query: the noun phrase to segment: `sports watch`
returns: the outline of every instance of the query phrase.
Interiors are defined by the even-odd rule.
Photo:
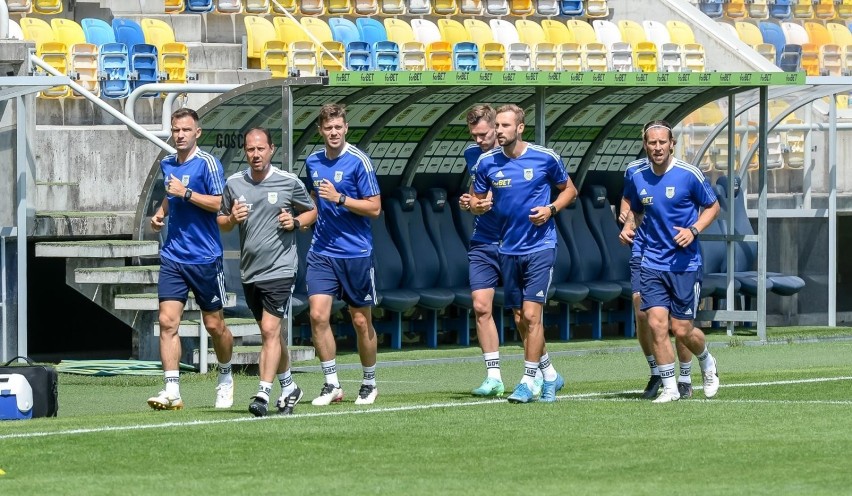
[[[341,194],[337,202],[338,207],[339,206],[343,206],[345,203],[347,197],[343,194]]]
[[[690,226],[689,229],[692,234],[694,238],[698,238],[700,231],[694,226]]]
[[[190,199],[193,193],[193,190],[189,188],[187,188],[183,196],[184,201],[190,201]]]
[[[549,208],[550,212],[550,216],[552,217],[556,215],[557,211],[556,207],[552,204],[548,204],[547,207]]]

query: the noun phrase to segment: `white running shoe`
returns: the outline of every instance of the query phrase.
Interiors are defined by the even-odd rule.
[[[181,397],[168,394],[164,389],[155,396],[148,399],[147,402],[150,407],[156,410],[178,410],[182,409],[184,405]]]
[[[663,389],[662,393],[654,400],[653,399],[652,403],[666,403],[680,400],[680,392],[676,389]]]
[[[715,366],[714,368],[703,373],[703,390],[706,398],[713,398],[717,393],[720,386],[719,378]]]
[[[355,405],[366,405],[374,403],[378,393],[377,386],[362,384],[359,391],[358,395],[355,400]]]
[[[325,383],[322,388],[319,396],[312,401],[312,405],[319,406],[327,406],[334,402],[340,402],[343,398],[344,394],[341,386]]]
[[[215,408],[220,409],[228,409],[233,406],[234,390],[234,382],[229,382],[227,383],[221,383],[217,385],[216,390]]]

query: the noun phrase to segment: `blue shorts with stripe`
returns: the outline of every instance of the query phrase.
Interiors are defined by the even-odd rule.
[[[500,264],[503,277],[505,296],[505,307],[510,308],[521,308],[524,301],[538,302],[544,304],[546,300],[552,278],[552,274],[556,253],[556,249],[546,249],[537,252],[521,255],[500,255]]]
[[[209,312],[222,310],[225,297],[224,271],[221,257],[214,262],[203,264],[191,264],[179,263],[161,256],[161,261],[158,285],[158,298],[160,302],[167,301],[179,301],[185,304],[190,290],[194,295],[197,305],[202,311]]]
[[[640,274],[642,256],[632,256],[629,261],[631,286],[633,294],[641,293],[641,285]]]
[[[500,285],[501,278],[498,245],[491,243],[484,243],[472,242],[468,253],[469,265],[469,278],[471,291],[486,289],[492,289]]]
[[[306,280],[308,296],[319,294],[331,295],[342,300],[352,307],[358,308],[374,306],[376,302],[376,296],[374,272],[372,257],[338,258],[322,255],[309,251],[306,258]]]
[[[641,310],[645,311],[653,307],[663,307],[668,309],[671,317],[682,320],[694,320],[700,296],[700,286],[702,278],[702,271],[672,272],[648,268],[643,266],[640,271],[641,287]]]

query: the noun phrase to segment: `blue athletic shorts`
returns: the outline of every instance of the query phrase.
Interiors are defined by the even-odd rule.
[[[469,278],[471,291],[483,289],[492,289],[500,285],[500,266],[498,248],[498,244],[472,242],[468,253],[469,263]]]
[[[182,264],[161,256],[161,261],[158,286],[158,297],[160,302],[167,301],[179,301],[185,304],[190,290],[193,292],[196,302],[201,310],[208,312],[222,310],[225,297],[225,279],[223,265],[221,257],[214,262],[206,264]]]
[[[642,256],[632,256],[629,261],[631,286],[633,294],[641,293],[641,287],[640,272]]]
[[[700,287],[702,275],[702,271],[674,272],[664,271],[641,267],[640,276],[642,289],[641,294],[641,310],[645,311],[653,307],[663,307],[668,309],[671,317],[683,320],[694,320],[700,296]]]
[[[320,294],[335,296],[355,308],[374,306],[376,301],[374,270],[371,256],[352,258],[334,258],[308,251],[307,257],[306,282],[309,296]]]
[[[500,264],[503,277],[505,296],[505,307],[510,308],[521,308],[523,300],[545,304],[552,277],[553,266],[555,261],[556,249],[546,249],[538,252],[521,255],[500,255]]]
[[[294,283],[294,277],[288,277],[286,278],[263,281],[259,281],[242,285],[247,305],[254,316],[255,320],[260,321],[264,311],[276,317],[281,318],[284,316]]]

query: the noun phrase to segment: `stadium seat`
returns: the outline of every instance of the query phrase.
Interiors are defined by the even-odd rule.
[[[20,25],[24,39],[35,42],[36,46],[36,55],[63,75],[68,75],[68,50],[64,43],[57,41],[50,25],[41,19],[33,17],[25,17],[20,19]],[[67,86],[56,86],[38,93],[41,98],[63,98],[69,96],[71,89]]]
[[[606,0],[586,0],[586,4],[585,8],[587,17],[591,19],[598,18],[604,18],[609,16],[609,8]]]
[[[483,70],[494,71],[504,71],[506,64],[506,54],[504,45],[494,40],[491,28],[485,22],[475,19],[464,19],[464,26],[471,40],[478,45],[480,60],[480,66]]]
[[[452,48],[453,66],[455,70],[466,71],[472,71],[479,70],[479,53],[478,46],[472,39],[463,25],[457,21],[452,19],[442,18],[438,20],[438,28],[442,39],[450,44]]]
[[[271,4],[270,0],[244,0],[243,5],[243,11],[245,14],[256,15],[266,15],[270,13],[271,9]]]
[[[334,40],[342,43],[345,48],[345,60],[346,66],[349,70],[358,71],[368,71],[372,69],[373,55],[371,47],[369,43],[362,39],[360,31],[352,21],[344,18],[329,18],[329,24]]]
[[[591,24],[583,20],[570,19],[565,22],[573,37],[573,41],[574,41],[583,45],[591,43],[596,43],[600,42],[594,29]]]
[[[186,7],[183,0],[164,0],[164,13],[179,13],[183,12]]]
[[[842,63],[845,58],[844,51],[845,47],[842,47],[834,43],[834,37],[825,25],[819,22],[808,21],[804,23],[805,29],[812,44],[817,46],[820,73],[824,75],[837,76],[841,75],[842,71]],[[803,45],[803,56],[804,58],[805,45]]]
[[[631,44],[622,40],[621,31],[615,23],[606,20],[594,19],[592,24],[598,40],[603,43],[610,57],[610,65],[613,70],[621,72],[631,72],[635,70],[633,49]]]
[[[455,298],[455,292],[448,288],[439,287],[440,263],[434,247],[424,227],[423,215],[416,198],[416,192],[413,188],[404,187],[396,189],[392,197],[386,199],[384,209],[387,216],[388,229],[402,259],[403,270],[402,287],[417,293],[419,297],[418,306],[426,310],[425,322],[427,347],[437,348],[437,313],[452,304]]]
[[[581,201],[576,201],[556,214],[554,219],[558,230],[565,242],[568,255],[572,261],[581,261],[571,264],[569,281],[586,286],[589,290],[588,299],[594,303],[594,308],[591,312],[592,334],[593,339],[602,339],[602,304],[619,298],[623,289],[619,283],[603,281],[601,277],[602,267],[602,260],[600,252],[586,222]]]
[[[127,97],[130,91],[130,83],[129,78],[130,68],[129,55],[126,45],[122,43],[107,43],[100,46],[99,57],[99,66],[104,79],[100,82],[101,92],[101,96],[105,98],[116,99]]]
[[[726,243],[722,241],[701,240],[700,243],[703,277],[700,296],[702,298],[727,299],[727,294],[726,255]],[[716,218],[702,233],[708,235],[719,235],[724,233],[720,220]],[[734,277],[733,281],[734,295],[740,294],[742,290],[742,283]]]
[[[835,0],[818,0],[818,2],[814,2],[814,18],[816,19],[825,21],[833,19],[836,17]]]
[[[384,25],[376,19],[362,17],[356,20],[356,26],[362,39],[371,47],[373,55],[373,66],[375,70],[384,71],[394,71],[399,70],[399,48],[396,43],[388,40],[386,31]]]
[[[635,48],[638,43],[648,41],[643,27],[635,21],[629,20],[618,20],[617,25],[621,34],[621,39]]]
[[[403,70],[422,71],[427,69],[426,52],[426,47],[420,42],[416,40],[412,27],[405,21],[401,19],[391,18],[384,18],[384,25],[386,29],[388,40],[397,44],[400,49],[400,68]]]
[[[841,0],[836,8],[837,12],[837,17],[842,20],[847,20],[852,19],[852,0]]]
[[[455,0],[433,0],[433,11],[435,15],[447,15],[449,16],[456,15],[458,11],[458,6]]]
[[[406,6],[403,0],[380,0],[380,5],[381,13],[387,16],[394,15],[402,15],[406,14]]]
[[[170,25],[158,19],[143,18],[141,24],[142,30],[145,36],[146,43],[157,47],[159,68],[166,75],[165,82],[170,83],[186,83],[188,79],[188,50],[185,44],[175,41],[174,33]]]
[[[318,47],[318,59],[319,67],[328,71],[338,71],[342,70],[345,63],[345,48],[342,43],[334,40],[329,26],[323,19],[316,17],[303,16],[300,20],[300,24],[317,39],[325,50]]]
[[[535,11],[538,16],[555,16],[560,14],[559,4],[559,0],[535,0]]]
[[[584,15],[584,2],[581,0],[560,0],[559,6],[562,15],[567,16],[571,16],[578,17]]]
[[[98,46],[87,42],[85,34],[81,26],[71,19],[53,18],[51,24],[56,40],[66,46],[70,72],[78,84],[95,95],[100,95],[98,59]],[[71,96],[81,96],[75,90]]]
[[[610,21],[595,19],[592,23],[593,30],[598,41],[604,44],[610,50],[613,44],[622,42],[621,32],[616,24]]]
[[[484,7],[484,2],[481,0],[459,0],[459,12],[463,15],[470,15],[477,16],[482,15]]]
[[[456,20],[447,18],[441,18],[437,20],[437,26],[442,40],[446,41],[452,45],[463,42],[470,42],[474,41],[463,24]]]
[[[378,0],[355,0],[354,6],[354,10],[355,14],[363,16],[370,16],[375,15],[379,13],[379,5]]]
[[[115,34],[111,26],[101,19],[91,18],[86,18],[81,20],[81,27],[83,30],[86,41],[99,47],[106,44],[116,43]]]
[[[731,19],[741,19],[747,17],[748,11],[746,10],[745,1],[743,0],[729,0],[725,2],[724,1],[723,5],[725,16]]]
[[[316,44],[307,36],[305,28],[299,23],[294,21],[286,16],[278,16],[273,19],[273,24],[275,28],[278,40],[283,41],[289,56],[289,65],[292,70],[303,76],[315,76],[318,71],[318,49]]]
[[[300,5],[300,10],[303,15],[323,15],[327,11],[329,15],[335,14],[346,15],[351,15],[353,8],[353,6],[350,0],[327,0],[328,6],[326,10],[325,4],[325,0],[301,0]],[[306,6],[309,10],[305,10]]]
[[[772,18],[783,21],[790,19],[792,16],[792,7],[794,0],[774,0],[774,2],[770,2],[769,7],[769,13]]]
[[[117,43],[127,45],[130,71],[133,76],[131,86],[135,89],[145,84],[159,82],[158,54],[156,46],[145,43],[144,34],[140,25],[133,21],[128,19],[114,18],[112,24]],[[156,94],[147,94],[150,98]]]
[[[529,46],[532,51],[532,65],[535,69],[543,71],[556,71],[558,67],[557,49],[557,45],[548,41],[542,26],[533,21],[520,19],[514,22],[519,35],[520,42]]]
[[[211,12],[215,9],[214,0],[186,0],[186,10],[190,12],[204,13]]]
[[[508,0],[485,0],[485,10],[488,15],[495,16],[504,16],[509,14],[509,5]]]
[[[35,13],[46,15],[55,15],[63,12],[63,0],[33,0],[32,6]]]
[[[448,71],[453,70],[453,48],[450,43],[442,39],[440,31],[437,25],[433,22],[429,20],[416,18],[411,20],[411,26],[416,40],[421,43],[426,47],[426,60],[428,69],[438,71]]]
[[[546,39],[557,48],[558,58],[558,68],[563,71],[576,72],[583,70],[582,48],[579,43],[576,43],[573,35],[565,23],[554,20],[546,19],[542,21],[542,28],[545,33]]]
[[[767,0],[750,0],[746,5],[748,15],[751,19],[760,20],[769,18],[769,6]]]
[[[683,67],[687,67],[694,71],[703,71],[703,49],[700,45],[691,47],[692,49],[690,53],[691,59],[687,65],[684,49],[681,45],[672,42],[668,29],[665,25],[659,22],[645,20],[642,24],[646,34],[648,41],[653,43],[657,49],[660,68],[665,71],[672,72],[677,72]]]
[[[408,14],[413,15],[428,15],[432,13],[432,5],[430,0],[408,0],[406,3],[408,7]]]
[[[571,338],[570,325],[571,306],[585,300],[588,296],[589,290],[588,286],[570,281],[572,263],[579,263],[571,259],[566,243],[561,233],[557,231],[557,255],[552,272],[552,278],[551,287],[554,294],[548,297],[548,301],[557,303],[558,307],[556,315],[549,313],[544,314],[545,324],[550,325],[555,319],[560,340],[566,341]]]
[[[237,14],[242,13],[243,4],[241,0],[216,0],[216,12],[223,14]]]
[[[644,41],[636,44],[634,50],[634,63],[639,70],[643,72],[657,72],[659,56],[656,45],[652,42],[648,41]],[[678,71],[680,67],[678,63],[675,67],[674,71]]]
[[[271,13],[274,15],[285,15],[288,13],[295,16],[299,13],[299,4],[298,0],[278,0],[275,2],[271,2]]]
[[[775,48],[776,58],[773,63],[778,64],[778,62],[786,44],[786,39],[780,24],[772,21],[762,21],[759,26],[764,42],[773,45]]]
[[[801,69],[809,76],[817,76],[821,75],[820,58],[820,49],[815,43],[807,43],[802,45],[801,46],[801,54],[800,63]]]
[[[251,68],[269,69],[272,73],[272,77],[280,78],[287,77],[289,68],[287,48],[285,43],[277,38],[277,34],[273,23],[263,17],[255,16],[245,16],[244,20],[247,36],[246,56],[247,55],[246,67]]]
[[[813,0],[794,0],[795,3],[793,5],[792,14],[793,18],[798,19],[812,19],[814,16],[814,9]]]
[[[32,0],[6,0],[8,12],[11,14],[19,13],[22,14],[28,14],[32,12]]]
[[[512,15],[521,16],[525,16],[534,14],[535,12],[532,0],[509,0],[509,10]]]
[[[721,18],[724,14],[723,0],[701,0],[698,5],[700,10],[706,15],[711,18]]]
[[[520,38],[516,28],[512,23],[502,19],[491,19],[489,22],[494,40],[501,43],[506,47],[507,55],[507,70],[522,71],[530,70],[531,66],[531,51],[528,45],[520,42]]]

